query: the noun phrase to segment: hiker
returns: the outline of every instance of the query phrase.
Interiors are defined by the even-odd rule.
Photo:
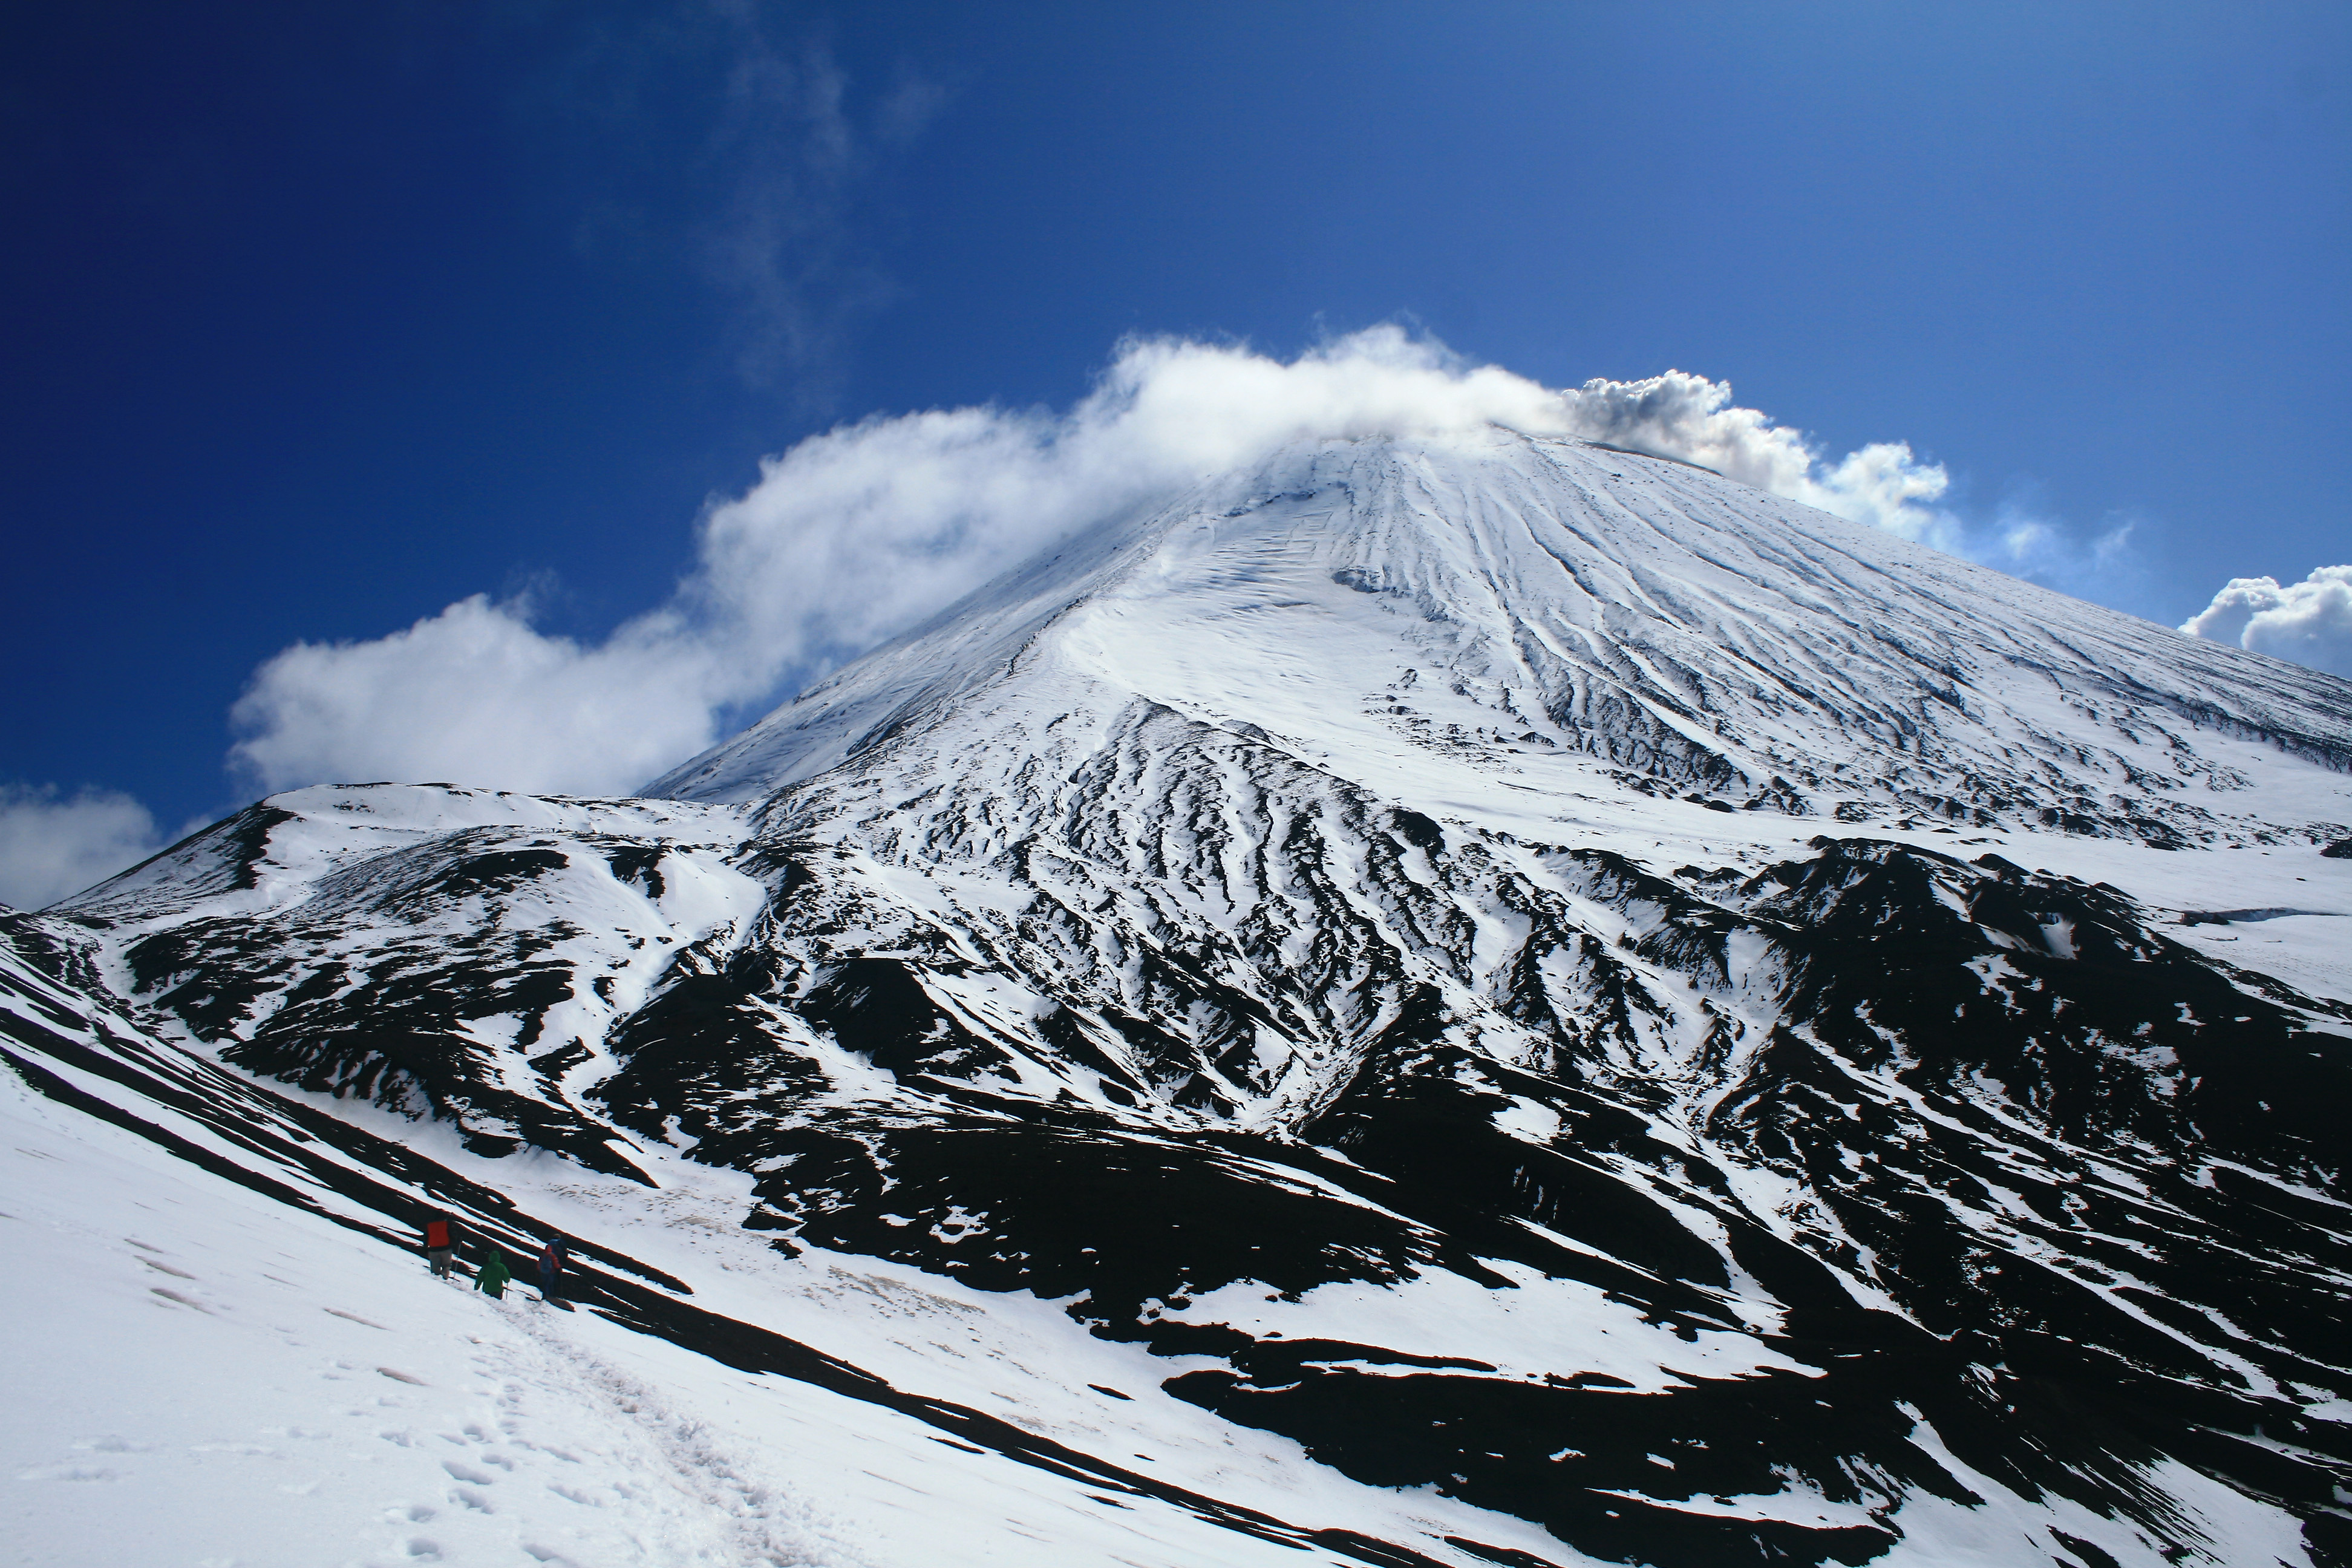
[[[476,1288],[494,1300],[501,1300],[504,1289],[512,1278],[501,1250],[493,1247],[478,1271]]]
[[[549,1239],[536,1260],[542,1300],[556,1301],[559,1279],[566,1260],[564,1242],[560,1237]]]
[[[423,1226],[425,1248],[435,1278],[447,1278],[452,1273],[456,1224],[445,1211],[429,1211]]]

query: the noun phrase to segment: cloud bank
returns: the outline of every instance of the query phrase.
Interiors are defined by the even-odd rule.
[[[82,889],[149,857],[163,846],[148,809],[131,797],[115,792],[86,791],[68,798],[52,789],[0,784],[0,903],[35,910]]]
[[[1236,345],[1164,338],[1125,342],[1090,393],[1066,412],[971,407],[871,418],[814,437],[762,464],[759,482],[702,520],[695,567],[667,601],[593,647],[538,631],[528,597],[499,604],[478,595],[373,642],[293,646],[262,666],[233,711],[235,766],[269,789],[322,781],[424,780],[556,793],[623,793],[719,740],[728,722],[910,626],[1078,526],[1310,436],[1428,435],[1500,425],[1531,433],[1577,436],[1679,458],[1840,515],[2020,570],[2057,536],[2022,519],[1978,535],[1936,507],[1948,479],[1904,443],[1874,443],[1832,461],[1798,432],[1733,403],[1730,386],[1685,373],[1557,391],[1387,325],[1339,338],[1284,362]]]
[[[2271,576],[2233,579],[2215,595],[2208,607],[2179,628],[2183,633],[2222,642],[2352,679],[2352,564],[2318,567],[2305,581],[2283,585]]]

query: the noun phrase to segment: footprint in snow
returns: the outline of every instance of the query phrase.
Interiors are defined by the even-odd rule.
[[[23,1481],[63,1480],[68,1481],[104,1481],[119,1479],[120,1473],[105,1468],[70,1464],[36,1466],[18,1473],[16,1479]]]

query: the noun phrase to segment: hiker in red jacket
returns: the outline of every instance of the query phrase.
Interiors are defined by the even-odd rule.
[[[543,1247],[536,1261],[542,1300],[553,1302],[558,1300],[557,1291],[560,1276],[566,1260],[565,1243],[560,1238],[551,1238]]]
[[[423,1225],[425,1248],[436,1278],[447,1278],[452,1273],[456,1226],[455,1223],[446,1212],[435,1211],[427,1215]]]

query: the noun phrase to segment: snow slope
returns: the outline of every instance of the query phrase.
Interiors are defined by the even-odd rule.
[[[728,1438],[715,1450],[808,1561],[988,1561],[1010,1531],[1028,1562],[1567,1562],[2345,1563],[2352,1519],[2352,1247],[2341,1136],[2352,1093],[2352,863],[2319,852],[2352,831],[2352,685],[2083,605],[1664,460],[1497,431],[1461,438],[1308,443],[1073,540],[625,802],[554,800],[420,786],[326,787],[272,798],[48,915],[9,919],[26,1051],[66,1016],[181,1076],[188,1101],[303,1128],[369,1182],[375,1235],[400,1230],[431,1185],[498,1226],[555,1228],[610,1255],[581,1314],[499,1309],[404,1274],[420,1324],[482,1321],[502,1366],[579,1352]],[[738,1497],[687,1477],[624,1520],[653,1561],[705,1548],[663,1497]],[[585,1373],[546,1397],[614,1453],[647,1453]],[[446,1554],[493,1549],[447,1524]]]
[[[1433,1500],[1367,1498],[1316,1474],[1289,1444],[1238,1442],[1188,1405],[1109,1392],[1149,1358],[1103,1346],[1050,1373],[1020,1363],[1067,1353],[1050,1311],[992,1313],[970,1290],[856,1258],[783,1259],[732,1226],[743,1184],[667,1161],[662,1202],[619,1215],[631,1184],[551,1163],[525,1173],[430,1135],[388,1145],[312,1108],[240,1083],[10,961],[0,961],[8,1224],[22,1279],[9,1310],[10,1560],[23,1563],[960,1564],[1058,1560],[1161,1565],[1424,1560],[1363,1555],[1353,1523],[1400,1534],[1459,1526],[1475,1514]],[[549,1233],[640,1241],[701,1279],[702,1290],[590,1240],[559,1313],[519,1282],[495,1303],[461,1281],[436,1281],[402,1233],[428,1203],[459,1212],[477,1252],[486,1237],[517,1261]],[[767,1325],[845,1342],[870,1364],[897,1365],[978,1406],[907,1394]],[[1220,1483],[1225,1498],[1194,1495],[1152,1473],[1156,1464]],[[650,1298],[631,1274],[740,1319]],[[1232,1500],[1320,1512],[1310,1529]],[[1056,1437],[1093,1446],[1129,1468],[1062,1448]],[[498,1174],[531,1209],[472,1181]]]

